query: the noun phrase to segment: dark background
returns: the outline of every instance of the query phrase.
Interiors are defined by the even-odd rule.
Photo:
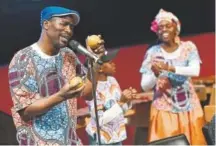
[[[57,6],[61,6],[74,9],[80,12],[81,18],[80,24],[75,29],[75,33],[74,38],[83,44],[87,35],[94,34],[102,34],[106,42],[106,48],[117,48],[123,46],[147,43],[152,43],[156,38],[155,34],[150,31],[150,25],[155,16],[158,12],[160,8],[164,8],[165,10],[173,12],[180,19],[182,26],[181,36],[198,34],[208,32],[215,32],[215,0],[0,0],[0,66],[8,64],[15,52],[27,46],[32,44],[38,40],[40,33],[40,12],[44,7],[53,5]],[[0,111],[0,144],[17,144],[15,136],[15,128],[11,116],[8,115]],[[143,144],[143,137],[147,137],[147,129],[138,128],[135,135],[142,136],[142,138],[138,138],[138,143],[135,138],[135,144]],[[7,104],[9,95],[4,97],[1,103]],[[3,74],[7,74],[6,68],[4,70]],[[5,88],[1,87],[0,88],[3,92]],[[7,84],[2,85],[7,88]],[[2,82],[6,83],[7,81],[2,80]],[[2,77],[4,79],[6,75]]]
[[[156,38],[155,34],[150,31],[150,25],[155,16],[158,12],[160,8],[164,8],[165,10],[173,12],[180,20],[182,24],[182,30],[181,35],[191,35],[206,32],[214,32],[215,14],[215,0],[0,0],[0,42],[1,46],[0,53],[0,65],[8,64],[15,52],[37,41],[40,34],[40,11],[46,6],[54,5],[59,6],[63,6],[68,8],[72,8],[80,12],[81,18],[80,24],[75,29],[75,33],[74,38],[84,44],[84,41],[87,35],[92,34],[102,34],[106,42],[106,48],[114,48],[122,46],[153,42]]]

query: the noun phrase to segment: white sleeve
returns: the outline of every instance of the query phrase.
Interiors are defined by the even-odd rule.
[[[199,76],[200,72],[200,63],[198,60],[194,60],[190,62],[189,65],[190,66],[182,67],[175,66],[175,71],[176,71],[175,73],[180,75],[191,76]]]
[[[198,50],[195,44],[190,41],[189,41],[185,43],[187,43],[187,44],[191,49],[191,50],[188,55],[188,66],[182,67],[175,66],[176,74],[188,76],[199,76],[200,70],[200,65],[202,62],[200,58]]]
[[[144,91],[147,91],[151,89],[155,86],[157,79],[153,73],[151,74],[142,74],[141,82],[141,86]]]
[[[123,114],[122,108],[120,107],[118,103],[114,104],[110,109],[106,110],[103,114],[104,115],[99,118],[99,125],[101,126],[105,124],[106,124],[111,121],[115,118],[122,114]]]
[[[140,69],[140,73],[142,74],[141,82],[141,86],[144,91],[147,91],[151,89],[155,86],[157,79],[155,75],[151,69],[151,57],[152,55],[150,54],[153,54],[150,48],[146,53],[141,67]]]

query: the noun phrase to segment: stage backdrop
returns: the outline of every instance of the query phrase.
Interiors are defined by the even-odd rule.
[[[141,65],[147,46],[146,44],[142,44],[144,45],[139,45],[121,48],[120,49],[119,53],[117,56],[114,60],[116,64],[117,70],[117,72],[115,76],[119,82],[122,89],[127,88],[131,86],[136,88],[136,89],[140,91],[140,82],[141,76],[139,72],[139,69]],[[190,36],[182,38],[184,40],[191,40],[197,45],[200,55],[202,61],[201,72],[200,76],[207,76],[214,75],[215,73],[215,41],[215,34],[213,33],[209,33],[205,34],[202,34],[194,36]],[[0,68],[0,75],[1,79],[0,84],[1,98],[0,107],[0,111],[4,112],[10,115],[10,108],[12,107],[12,103],[9,92],[8,83],[8,66],[4,66]],[[134,132],[134,127],[127,127],[128,133],[128,139],[123,143],[128,145],[133,144]],[[83,127],[83,129],[78,130],[78,132],[80,136],[84,143],[84,144],[88,144],[87,138]],[[83,100],[79,100],[79,106],[80,108],[85,106],[85,104]],[[142,113],[145,114],[145,111]]]

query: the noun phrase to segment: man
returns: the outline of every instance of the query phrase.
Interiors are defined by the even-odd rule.
[[[70,38],[72,37],[74,28],[79,22],[80,18],[78,12],[60,7],[52,7],[54,6],[45,8],[41,12],[41,24],[42,30],[40,38],[37,42],[17,52],[13,58],[9,66],[9,82],[11,94],[14,105],[12,112],[13,119],[17,129],[17,139],[20,145],[72,145],[81,144],[76,134],[76,116],[77,104],[76,97],[82,96],[86,98],[86,100],[91,100],[90,96],[92,87],[91,82],[87,79],[85,80],[83,85],[77,89],[70,85],[69,83],[75,76],[86,76],[87,71],[78,59],[74,52],[66,47]],[[104,44],[92,51],[100,54],[104,52]]]

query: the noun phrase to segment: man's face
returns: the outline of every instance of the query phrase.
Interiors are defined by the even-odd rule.
[[[47,23],[47,36],[48,36],[55,47],[60,49],[61,48],[66,47],[73,34],[74,25],[74,21],[73,17],[69,16],[65,16],[63,17],[54,17],[50,19]]]

